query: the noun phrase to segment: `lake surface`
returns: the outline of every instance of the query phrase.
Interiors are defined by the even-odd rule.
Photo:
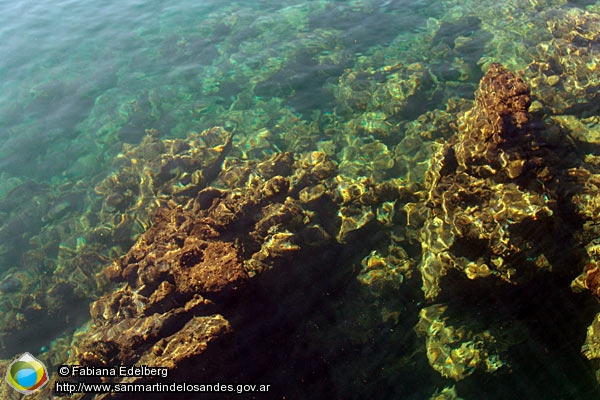
[[[600,2],[551,0],[471,1],[467,0],[245,1],[0,1],[0,326],[0,359],[10,360],[27,350],[46,363],[51,374],[67,359],[73,336],[88,329],[90,303],[118,288],[102,271],[125,254],[150,225],[159,200],[179,202],[198,184],[188,164],[164,166],[157,143],[181,143],[216,125],[233,134],[231,145],[203,139],[193,143],[228,152],[219,169],[247,163],[261,173],[257,163],[288,151],[297,159],[319,151],[335,164],[337,177],[324,184],[341,211],[319,225],[339,225],[346,217],[353,226],[331,237],[338,259],[322,277],[331,280],[317,293],[283,293],[285,306],[303,303],[292,318],[256,316],[256,329],[273,330],[274,342],[295,334],[298,342],[283,341],[289,357],[273,356],[271,368],[264,366],[247,376],[268,380],[285,398],[488,399],[518,398],[591,399],[600,396],[599,358],[587,359],[581,349],[600,308],[589,282],[583,293],[573,293],[570,284],[585,269],[598,265],[591,246],[599,241],[594,213],[573,204],[593,204],[593,184],[586,177],[600,173],[599,111]],[[436,154],[456,142],[462,114],[473,106],[480,80],[494,62],[522,77],[531,90],[530,112],[538,133],[550,142],[559,165],[585,191],[552,191],[550,182],[499,184],[497,191],[519,186],[548,201],[535,210],[548,210],[552,228],[565,237],[557,248],[534,224],[540,216],[532,214],[513,245],[524,252],[513,263],[538,265],[537,271],[515,281],[489,249],[474,252],[498,273],[472,273],[456,266],[441,270],[441,296],[429,296],[421,277],[433,244],[431,214],[411,212],[411,204],[431,208]],[[383,182],[406,187],[407,196],[367,206],[355,193]],[[453,346],[462,372],[443,373],[431,347],[436,339]],[[197,185],[236,191],[235,180],[214,177]],[[477,262],[470,250],[487,246],[467,240],[455,256]],[[435,323],[442,329],[453,327],[444,340],[436,336]],[[503,226],[514,235],[513,218]],[[263,337],[255,346],[270,346]],[[233,244],[237,232],[229,232]]]

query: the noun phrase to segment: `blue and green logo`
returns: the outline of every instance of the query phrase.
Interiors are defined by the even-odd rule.
[[[24,394],[30,394],[42,388],[49,380],[47,371],[45,365],[40,361],[27,352],[25,352],[17,359],[9,365],[6,375],[6,381],[17,391]]]

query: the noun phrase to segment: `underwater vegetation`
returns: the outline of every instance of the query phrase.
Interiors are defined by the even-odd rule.
[[[70,142],[49,135],[45,155],[24,160],[39,168],[50,163],[55,170],[30,175],[13,166],[0,174],[0,356],[6,364],[13,353],[43,347],[40,357],[51,370],[62,363],[100,366],[136,364],[169,368],[169,379],[199,382],[273,382],[273,396],[339,398],[477,398],[477,392],[498,393],[497,398],[573,395],[591,399],[600,392],[600,147],[597,68],[600,7],[564,7],[566,1],[511,1],[496,7],[462,1],[418,2],[423,17],[410,35],[386,26],[386,41],[365,37],[366,31],[349,31],[360,19],[391,21],[402,14],[392,2],[315,2],[293,5],[262,15],[250,6],[232,5],[210,12],[194,31],[168,35],[149,50],[136,53],[118,73],[111,69],[102,86],[80,91],[82,109],[73,110]],[[29,97],[16,102],[31,114],[50,112],[75,83],[54,81],[33,87]],[[102,381],[126,383],[153,382],[146,377],[112,377]],[[31,121],[7,120],[12,131],[30,126]],[[74,395],[74,398],[112,399],[111,394]],[[51,163],[77,145],[71,160]],[[26,134],[17,148],[27,147],[31,140]],[[335,24],[318,17],[336,14]],[[554,381],[560,372],[567,383]],[[42,399],[50,391],[30,395]]]

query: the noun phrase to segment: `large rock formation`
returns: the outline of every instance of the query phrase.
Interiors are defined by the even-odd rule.
[[[541,268],[550,269],[551,265],[543,253],[544,243],[550,239],[554,201],[544,187],[553,177],[550,167],[553,154],[539,147],[528,121],[527,108],[530,102],[528,88],[522,79],[497,64],[492,64],[480,84],[473,108],[459,117],[458,132],[437,156],[429,171],[429,197],[426,204],[429,212],[422,231],[423,260],[420,267],[423,280],[423,289],[427,298],[435,298],[440,290],[439,280],[451,269],[459,270],[469,278],[495,276],[509,282],[521,279],[530,271]],[[530,239],[532,232],[539,234],[535,243]]]

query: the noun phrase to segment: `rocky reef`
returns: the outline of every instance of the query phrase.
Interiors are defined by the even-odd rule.
[[[596,201],[596,167],[577,156],[576,146],[553,127],[546,126],[529,113],[531,103],[529,89],[523,79],[498,64],[491,64],[481,82],[472,108],[458,117],[456,134],[437,154],[428,173],[428,194],[421,215],[426,215],[421,232],[423,252],[420,268],[425,298],[437,299],[443,287],[452,292],[448,300],[465,289],[457,275],[443,279],[456,270],[471,280],[486,279],[485,287],[495,290],[494,280],[527,287],[549,272],[565,278],[574,273],[573,259],[585,264],[584,272],[570,285],[576,291],[588,290],[598,297],[598,275],[596,243],[597,210]],[[423,314],[418,331],[427,336],[428,357],[433,367],[445,376],[460,379],[472,372],[481,359],[475,348],[482,349],[487,341],[496,342],[489,332],[468,342],[471,350],[451,350],[453,341],[459,340],[451,330],[443,344],[451,348],[441,346],[436,340],[444,330],[444,321],[438,306],[436,318]],[[582,351],[589,359],[598,358],[597,318],[589,329]],[[592,240],[586,247],[588,257],[573,248],[571,255],[577,257],[568,261],[556,250],[564,247],[565,243],[585,243]],[[455,365],[454,351],[464,355],[459,366]],[[484,369],[497,364],[498,358],[495,362],[484,361]]]
[[[300,340],[327,360],[327,349],[365,345],[383,326],[420,344],[402,350],[403,369],[419,357],[443,378],[461,382],[479,371],[504,377],[508,366],[515,368],[512,352],[533,333],[528,321],[510,318],[516,307],[522,307],[525,293],[555,275],[563,284],[583,263],[585,271],[571,284],[576,291],[589,290],[598,297],[595,196],[596,176],[586,162],[563,161],[563,154],[575,154],[577,145],[530,113],[531,95],[525,81],[499,64],[492,64],[482,79],[471,106],[456,104],[446,111],[426,114],[406,130],[415,134],[394,146],[411,147],[407,140],[426,141],[429,132],[441,127],[447,142],[433,141],[428,149],[433,155],[423,179],[387,178],[383,175],[360,176],[358,171],[342,168],[350,159],[334,160],[323,151],[267,153],[259,160],[249,160],[230,150],[233,135],[222,128],[213,128],[175,140],[158,140],[152,130],[138,146],[129,147],[116,162],[119,170],[93,189],[104,198],[96,209],[102,220],[119,211],[114,232],[124,232],[106,243],[120,243],[119,237],[133,238],[136,217],[146,228],[129,250],[97,275],[108,290],[90,305],[91,320],[74,333],[72,343],[62,343],[43,356],[50,365],[66,363],[100,367],[136,364],[169,368],[169,378],[207,381],[281,379],[266,365],[282,362],[279,355],[265,349],[275,342],[302,359],[294,340]],[[357,313],[365,316],[339,324],[309,310],[327,304],[321,293],[348,291],[336,304],[342,316]],[[599,357],[597,315],[581,351],[591,360]],[[578,262],[566,261],[558,249],[566,242],[587,242],[587,253],[575,252]],[[471,303],[457,299],[473,296],[499,313],[474,316]],[[101,379],[121,383],[148,382],[140,377]],[[259,325],[281,332],[265,337],[255,330]],[[294,373],[307,378],[313,369],[294,367]],[[457,397],[454,388],[447,387],[435,395]],[[339,383],[345,375],[334,373],[329,379]],[[367,156],[374,164],[378,150]],[[415,166],[426,156],[416,155]],[[382,141],[360,144],[369,147]],[[426,304],[414,303],[423,296]],[[109,393],[95,398],[113,398]],[[423,374],[422,366],[413,373]]]
[[[126,364],[168,367],[169,381],[278,383],[272,396],[347,398],[417,398],[450,399],[485,387],[485,391],[535,398],[555,394],[555,376],[564,376],[576,389],[565,388],[559,393],[597,393],[592,372],[600,360],[600,197],[600,132],[597,115],[597,13],[561,8],[565,0],[534,2],[515,0],[491,8],[479,3],[444,5],[412,35],[396,34],[384,45],[377,44],[354,54],[356,41],[369,38],[342,28],[364,17],[385,15],[381,10],[397,7],[394,2],[315,3],[313,8],[290,6],[263,20],[245,5],[210,14],[196,32],[172,36],[160,44],[159,57],[200,66],[201,72],[172,72],[184,85],[156,84],[137,71],[124,81],[138,93],[107,92],[97,98],[83,130],[97,133],[94,145],[106,152],[83,156],[64,170],[65,177],[86,179],[45,183],[3,178],[0,220],[0,262],[9,265],[0,278],[0,350],[5,358],[25,344],[41,348],[39,356],[51,370],[64,363],[99,367]],[[161,378],[119,377],[94,380],[127,383],[158,382]],[[319,27],[319,13],[337,16],[330,27]],[[90,176],[95,162],[109,166],[111,172]],[[275,55],[264,44],[288,41]],[[540,36],[534,47],[520,40],[529,35]],[[315,72],[305,88],[305,71]],[[112,398],[109,393],[79,398]]]
[[[134,147],[127,144],[113,162],[115,172],[93,185],[81,182],[52,189],[46,185],[36,185],[26,182],[16,186],[4,201],[4,207],[16,209],[4,218],[0,231],[5,246],[0,251],[0,259],[13,267],[6,271],[0,285],[2,311],[0,334],[0,352],[20,347],[25,337],[41,347],[46,339],[39,337],[39,326],[45,326],[46,332],[62,332],[70,321],[85,321],[87,312],[86,302],[101,295],[111,285],[101,272],[110,260],[128,249],[139,235],[148,228],[151,214],[156,207],[159,199],[182,196],[188,191],[196,192],[214,178],[214,166],[219,166],[231,145],[231,133],[217,128],[190,134],[188,140],[159,140],[156,131],[149,130],[142,142]],[[82,307],[70,307],[75,298]],[[10,207],[9,202],[17,202],[19,207]],[[16,255],[18,249],[22,254]]]
[[[198,370],[205,370],[204,379],[214,379],[221,363],[242,363],[237,367],[223,365],[223,369],[243,367],[244,360],[236,360],[236,344],[254,335],[240,323],[259,311],[263,317],[264,298],[284,303],[297,296],[302,287],[342,285],[352,274],[347,265],[340,270],[332,270],[336,256],[342,248],[360,240],[361,234],[383,226],[392,226],[396,201],[414,200],[408,189],[398,184],[353,181],[337,175],[337,167],[324,153],[314,152],[296,158],[290,153],[279,153],[260,162],[228,160],[214,179],[213,186],[160,202],[154,214],[152,226],[142,235],[126,255],[105,270],[108,280],[126,285],[94,302],[91,307],[92,320],[89,326],[76,334],[69,363],[98,366],[139,363],[147,365],[166,366],[176,377],[197,376]],[[399,244],[392,244],[382,258],[374,252],[364,260],[360,279],[376,292],[391,282],[396,286],[402,283],[404,274],[410,276],[411,262]],[[305,309],[294,304],[289,316],[300,318]],[[192,374],[185,365],[196,365]],[[404,268],[395,267],[403,259]],[[333,274],[333,278],[323,279],[324,275]]]
[[[503,363],[497,355],[499,351],[497,341],[487,330],[476,334],[462,327],[458,328],[448,325],[443,315],[448,306],[437,304],[421,309],[419,321],[415,328],[418,335],[426,337],[426,352],[428,360],[431,366],[444,377],[456,380],[461,380],[471,374],[477,369],[492,373],[502,367]]]
[[[498,64],[492,64],[480,84],[473,107],[458,118],[457,133],[436,156],[428,175],[429,194],[426,203],[428,216],[422,230],[423,259],[420,266],[425,298],[435,298],[440,290],[439,279],[453,269],[460,271],[470,279],[494,276],[508,282],[515,282],[530,275],[535,269],[552,269],[543,249],[551,239],[553,216],[556,211],[555,200],[546,188],[553,178],[552,166],[556,159],[540,142],[529,123],[528,110],[530,99],[528,88],[524,81]],[[537,232],[535,244],[529,238],[533,232]]]
[[[265,296],[264,290],[277,291],[285,302],[285,290],[280,279],[283,274],[294,286],[299,284],[298,280],[308,283],[327,273],[341,225],[332,189],[336,167],[323,153],[312,153],[295,160],[291,153],[281,153],[259,163],[240,163],[224,168],[213,182],[222,184],[228,182],[239,189],[219,189],[212,187],[196,191],[195,195],[162,202],[155,211],[152,225],[138,240],[125,256],[106,269],[105,274],[111,281],[125,283],[121,288],[100,298],[91,305],[92,320],[88,328],[81,330],[76,336],[69,363],[98,366],[138,363],[151,366],[166,366],[174,377],[198,377],[198,371],[205,371],[203,379],[214,378],[220,369],[214,366],[235,360],[235,342],[248,333],[239,327],[240,322],[256,312],[253,297]],[[136,382],[130,378],[122,382]]]
[[[583,223],[583,230],[579,233],[581,243],[584,243],[587,257],[583,270],[571,283],[571,288],[576,292],[589,292],[600,302],[600,247],[598,241],[600,223],[598,209],[599,205],[598,184],[599,175],[597,167],[591,169],[596,173],[591,173],[587,170],[582,168],[571,170],[571,174],[580,183],[579,190],[573,197],[573,202]],[[600,313],[598,313],[587,330],[586,340],[582,347],[582,352],[589,360],[600,360]],[[600,382],[600,369],[597,369],[597,378]]]
[[[548,10],[543,13],[547,28],[551,35],[551,40],[540,42],[535,48],[534,60],[525,70],[525,75],[532,89],[536,94],[541,104],[548,108],[548,113],[556,115],[578,115],[585,118],[596,114],[598,110],[597,104],[597,93],[600,88],[598,57],[600,49],[598,45],[598,27],[600,27],[600,17],[596,14],[573,8],[565,13],[555,10]]]
[[[411,308],[419,317],[414,329],[417,338],[424,338],[423,351],[428,364],[444,378],[460,381],[479,371],[498,373],[511,363],[508,353],[528,336],[526,323],[513,321],[510,330],[502,319],[488,315],[476,323],[471,316],[457,317],[465,307],[452,300],[473,290],[466,282],[478,281],[496,297],[484,301],[503,302],[503,292],[514,286],[528,287],[549,274],[567,275],[571,273],[555,250],[565,238],[560,221],[578,212],[570,203],[576,195],[580,206],[593,186],[583,167],[565,169],[560,160],[560,151],[574,151],[561,135],[551,134],[528,113],[531,102],[528,85],[519,76],[493,63],[481,81],[471,108],[459,111],[455,121],[433,123],[453,130],[446,144],[439,146],[423,182],[406,183],[398,179],[356,178],[343,173],[324,152],[310,152],[301,156],[285,151],[254,162],[233,157],[202,167],[189,167],[208,180],[192,178],[187,185],[177,184],[161,190],[162,196],[153,189],[137,190],[155,203],[151,225],[125,255],[104,270],[105,279],[120,285],[91,304],[92,321],[75,334],[68,363],[97,366],[139,364],[168,367],[172,377],[214,380],[240,373],[245,367],[236,354],[264,344],[247,323],[249,317],[259,314],[266,324],[269,317],[256,309],[273,306],[268,301],[296,302],[298,292],[318,282],[329,290],[339,290],[354,276],[356,299],[349,303],[360,309],[401,292],[408,298],[419,298],[415,269],[420,272],[424,297],[435,304]],[[363,344],[376,326],[385,323],[410,334],[401,324],[402,313],[395,307],[385,309],[367,324],[365,335],[357,325],[348,333],[350,342]],[[597,291],[597,268],[591,261],[573,287]],[[596,321],[590,328],[582,351],[589,359],[598,357]],[[376,232],[365,250],[340,263],[339,254]],[[178,147],[191,149],[188,164],[211,158],[196,154],[195,134]],[[202,134],[207,138],[217,134],[226,147],[230,140],[225,131],[214,128]],[[150,137],[128,153],[130,160],[154,142]],[[170,158],[147,177],[165,175],[160,171],[172,171]],[[306,308],[294,306],[293,319],[307,319]],[[141,378],[110,378],[115,382],[142,382]],[[325,345],[331,341],[313,332],[308,335]],[[142,178],[149,171],[128,161]],[[357,272],[347,268],[352,260],[361,262]],[[253,356],[260,365],[273,358]],[[565,184],[576,190],[565,197]],[[233,372],[222,376],[226,363]],[[254,369],[245,376],[263,376]],[[177,172],[180,182],[187,175]],[[281,315],[272,322],[282,324]],[[334,274],[325,280],[322,274]]]

